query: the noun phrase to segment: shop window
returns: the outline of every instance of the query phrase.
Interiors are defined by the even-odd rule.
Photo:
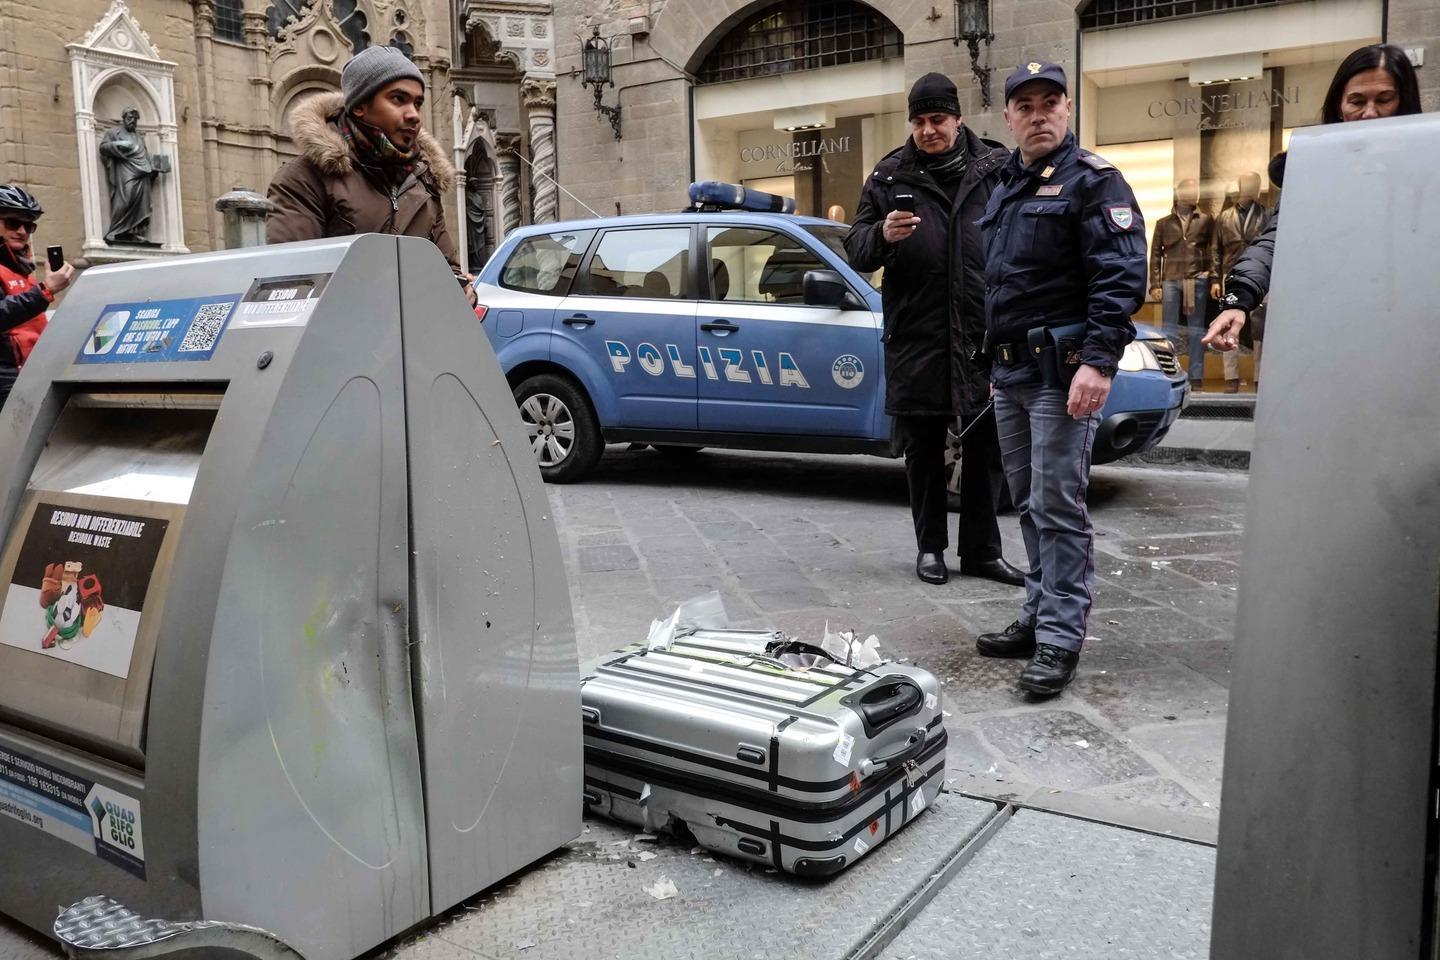
[[[588,294],[600,296],[654,299],[679,299],[686,296],[690,235],[689,227],[609,231],[603,236],[590,263],[587,278]]]
[[[1286,64],[1261,64],[1250,78],[1196,84],[1177,66],[1168,78],[1159,70],[1131,81],[1110,73],[1090,74],[1098,88],[1089,103],[1094,112],[1093,149],[1121,170],[1133,189],[1146,226],[1147,298],[1135,319],[1161,328],[1177,347],[1178,358],[1194,388],[1208,392],[1252,392],[1259,378],[1264,352],[1264,309],[1255,312],[1241,337],[1241,349],[1222,354],[1206,350],[1200,336],[1218,310],[1230,267],[1260,232],[1277,206],[1280,185],[1271,179],[1272,160],[1288,145],[1291,130],[1318,122],[1322,100],[1337,64],[1333,47],[1291,53]]]
[[[540,294],[563,296],[567,294],[580,260],[594,235],[592,230],[544,235],[527,239],[518,244],[501,272],[500,285],[510,288]]]
[[[882,59],[901,57],[905,40],[899,30],[877,11],[852,0],[787,0],[759,11],[722,39],[706,58],[698,74],[701,83],[716,83]]]
[[[214,30],[216,38],[236,42],[244,42],[243,23],[243,0],[217,0],[214,4]]]
[[[1085,30],[1180,18],[1247,8],[1277,6],[1295,0],[1091,0],[1079,14],[1081,28]]]
[[[777,232],[755,228],[715,228],[708,230],[711,298],[716,301],[795,304],[803,304],[803,277],[808,270],[828,269],[820,258],[793,238]]]

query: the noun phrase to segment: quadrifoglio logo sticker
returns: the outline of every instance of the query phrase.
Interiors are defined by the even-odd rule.
[[[144,857],[143,833],[140,807],[134,800],[97,783],[92,788],[86,798],[86,807],[90,814],[95,838],[100,844],[143,863]]]

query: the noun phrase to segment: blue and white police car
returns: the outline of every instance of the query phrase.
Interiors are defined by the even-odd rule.
[[[850,268],[842,242],[848,228],[833,221],[792,215],[794,201],[723,184],[695,184],[691,189],[692,209],[675,214],[628,216],[529,226],[513,231],[475,280],[479,315],[510,384],[543,476],[551,482],[576,482],[593,469],[608,442],[640,442],[668,453],[687,453],[706,447],[897,456],[898,446],[884,406],[881,297],[877,278]],[[1167,340],[1145,326],[1123,358],[1097,436],[1093,462],[1103,463],[1157,444],[1181,410],[1189,388]]]

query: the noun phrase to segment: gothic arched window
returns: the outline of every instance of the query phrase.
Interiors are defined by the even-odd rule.
[[[303,18],[304,14],[311,5],[314,0],[273,0],[272,4],[266,9],[267,30],[272,39],[279,39],[288,21],[292,17],[298,21]]]
[[[353,52],[359,52],[370,45],[370,37],[367,31],[368,19],[358,0],[332,0],[330,9],[335,21],[348,42]],[[272,39],[279,40],[288,21],[292,17],[298,21],[304,18],[317,0],[273,0],[266,12],[267,29]],[[243,0],[232,0],[238,6]],[[217,33],[219,18],[217,9]],[[217,5],[225,0],[217,0]]]

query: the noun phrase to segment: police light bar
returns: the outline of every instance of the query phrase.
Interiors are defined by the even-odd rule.
[[[691,183],[688,194],[694,209],[704,211],[727,210],[739,210],[793,214],[796,209],[796,201],[790,197],[783,197],[746,188],[740,185],[713,181]]]

